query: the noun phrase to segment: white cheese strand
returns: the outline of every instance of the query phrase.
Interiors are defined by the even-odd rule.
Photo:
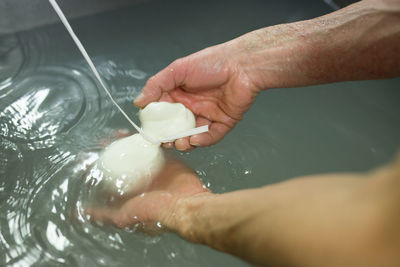
[[[119,110],[136,130],[147,140],[156,145],[158,142],[154,140],[150,137],[144,133],[142,129],[136,125],[115,101],[103,82],[98,72],[89,56],[84,47],[74,32],[64,14],[58,5],[55,0],[48,0],[52,6],[74,41],[78,48],[89,65],[90,68],[101,85],[108,96],[112,102]]]

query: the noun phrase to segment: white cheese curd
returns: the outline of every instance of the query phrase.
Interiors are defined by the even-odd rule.
[[[169,137],[187,130],[194,128],[196,124],[194,114],[181,103],[153,102],[147,105],[144,109],[140,110],[139,114],[139,118],[141,122],[142,128],[145,133],[154,139],[159,140],[163,140]]]
[[[118,140],[109,145],[99,158],[97,166],[103,173],[101,181],[106,183],[107,191],[112,192],[117,192],[120,196],[127,193],[132,194],[137,194],[145,191],[148,186],[151,182],[153,177],[161,170],[164,162],[164,158],[162,150],[159,145],[155,145],[147,141],[139,134],[134,134],[134,135]]]

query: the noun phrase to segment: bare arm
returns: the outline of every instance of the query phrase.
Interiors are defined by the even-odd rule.
[[[395,167],[387,167],[366,175],[346,174],[318,175],[295,179],[282,183],[257,189],[245,190],[219,195],[204,193],[178,201],[176,220],[169,221],[171,229],[175,230],[190,241],[202,243],[260,265],[275,266],[400,266],[400,249],[400,166]]]
[[[364,0],[327,15],[306,21],[274,26],[252,32],[237,39],[243,49],[248,50],[240,60],[241,64],[251,78],[259,88],[264,89],[283,87],[293,87],[342,81],[389,78],[400,76],[400,0]]]
[[[180,102],[193,111],[197,119],[196,126],[210,125],[210,132],[176,140],[174,146],[181,151],[200,146],[208,146],[219,141],[241,120],[243,115],[250,107],[260,91],[272,88],[293,87],[351,80],[388,78],[400,75],[400,0],[364,0],[327,15],[314,19],[264,28],[244,35],[225,43],[211,47],[177,60],[148,80],[140,96],[135,101],[136,106],[143,107],[153,101],[161,101]]]

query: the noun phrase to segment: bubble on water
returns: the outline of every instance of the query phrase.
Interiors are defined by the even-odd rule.
[[[168,254],[168,258],[171,260],[177,257],[177,253],[173,252],[172,252]]]

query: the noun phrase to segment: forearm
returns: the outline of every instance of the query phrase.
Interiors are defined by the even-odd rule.
[[[190,241],[205,244],[217,249],[237,256],[254,263],[264,265],[283,266],[392,266],[400,262],[397,251],[400,234],[397,226],[400,222],[398,214],[398,205],[400,198],[398,187],[400,180],[399,172],[394,176],[392,171],[381,171],[377,174],[367,176],[353,175],[332,175],[328,177],[310,177],[292,180],[287,182],[258,189],[245,190],[219,195],[207,193],[181,200],[178,204],[177,220],[172,228]]]
[[[244,52],[239,60],[240,64],[258,88],[265,89],[283,87],[292,87],[334,82],[352,80],[390,78],[400,75],[400,1],[393,0],[389,1],[365,0],[321,17],[310,20],[264,28],[245,35],[233,41]]]
[[[260,225],[254,225],[259,223],[263,218],[262,214],[269,214],[260,203],[262,200],[263,190],[259,189],[252,189],[223,194],[221,195],[208,193],[184,200],[179,204],[181,214],[177,229],[181,236],[192,242],[204,244],[212,247],[217,250],[229,253],[254,263],[266,263],[265,259],[260,258],[263,256],[267,257],[269,263],[273,263],[275,256],[272,251],[266,248],[264,240],[268,240],[268,233],[269,229],[265,227],[263,232],[260,232]],[[260,253],[260,248],[264,248],[263,253]]]
[[[339,208],[343,203],[337,203],[330,207],[326,203],[315,206],[303,195],[304,199],[297,199],[295,190],[286,191],[279,185],[235,192],[227,194],[188,199],[183,205],[187,219],[180,223],[179,231],[181,235],[190,241],[207,245],[221,251],[226,252],[258,265],[275,266],[323,266],[325,261],[331,261],[342,256],[337,246],[348,238],[334,229],[330,221],[325,221],[326,211],[337,213]],[[353,241],[344,245],[348,248],[355,246]],[[313,187],[308,193],[312,194],[311,190],[319,190]],[[338,235],[337,240],[331,233]],[[321,201],[313,198],[312,202]]]

